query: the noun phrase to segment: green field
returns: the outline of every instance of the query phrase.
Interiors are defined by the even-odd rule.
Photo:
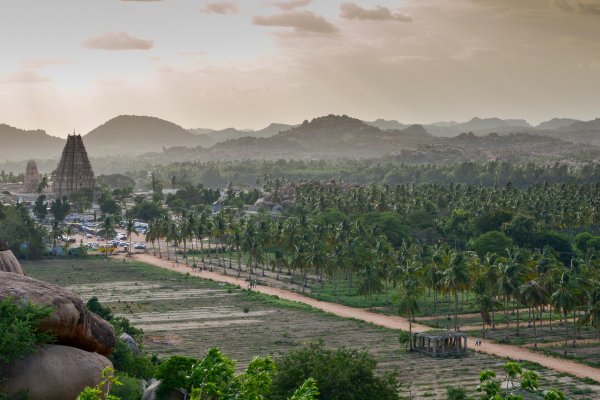
[[[341,318],[305,306],[218,283],[180,274],[137,262],[97,258],[68,260],[48,260],[24,262],[23,267],[30,276],[72,289],[86,299],[95,295],[117,314],[125,316],[135,325],[144,329],[146,350],[164,356],[175,354],[201,356],[210,347],[218,347],[238,362],[238,369],[244,367],[254,355],[278,355],[299,347],[312,340],[323,340],[326,345],[332,347],[343,346],[368,350],[378,361],[381,370],[397,370],[403,396],[419,399],[444,399],[447,386],[462,386],[470,389],[475,396],[479,372],[484,369],[493,369],[499,372],[504,360],[472,352],[464,359],[433,359],[417,354],[408,353],[399,347],[396,331],[382,328],[358,321]],[[543,387],[555,387],[565,391],[573,399],[600,399],[600,385],[584,384],[581,380],[536,367],[541,371]]]

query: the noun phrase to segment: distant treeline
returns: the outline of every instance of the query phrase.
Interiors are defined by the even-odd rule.
[[[153,167],[153,172],[155,177],[165,183],[165,187],[174,180],[179,183],[202,184],[206,187],[224,187],[230,182],[236,185],[256,186],[258,181],[266,176],[285,178],[290,181],[307,180],[329,180],[334,179],[340,182],[363,184],[387,184],[392,185],[410,183],[435,183],[440,184],[459,183],[488,186],[502,186],[510,184],[515,187],[524,188],[537,183],[592,183],[600,181],[600,164],[587,164],[569,165],[565,163],[544,164],[538,163],[513,164],[505,162],[492,161],[483,163],[465,162],[446,164],[416,164],[402,163],[390,158],[373,160],[328,161],[324,160],[306,161],[289,160],[269,161],[260,161],[252,160],[232,162],[185,162]],[[135,179],[139,187],[149,187],[148,172],[137,170],[125,174]]]

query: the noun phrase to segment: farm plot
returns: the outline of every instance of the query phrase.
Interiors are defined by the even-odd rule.
[[[218,347],[235,360],[241,370],[255,355],[280,355],[314,340],[321,340],[329,347],[347,347],[367,350],[377,359],[381,370],[397,370],[403,396],[415,399],[444,399],[447,386],[465,386],[474,397],[480,370],[493,369],[499,373],[504,360],[473,352],[465,359],[432,359],[419,354],[405,352],[399,345],[397,332],[358,321],[338,317],[314,310],[307,306],[243,290],[239,288],[160,269],[147,264],[89,258],[75,261],[51,260],[24,263],[24,268],[30,276],[68,287],[86,298],[97,296],[101,302],[110,306],[115,314],[125,316],[135,325],[144,328],[146,349],[161,356],[178,355],[202,356],[210,347]],[[563,389],[574,399],[580,400],[600,398],[600,386],[591,384],[551,371],[540,369],[543,386]]]

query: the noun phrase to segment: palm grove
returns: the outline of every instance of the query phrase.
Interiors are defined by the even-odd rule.
[[[441,184],[353,185],[307,181],[292,185],[284,179],[262,178],[262,187],[277,203],[284,187],[293,187],[293,203],[277,216],[264,212],[248,216],[240,212],[241,205],[255,202],[260,191],[229,192],[222,212],[212,214],[208,207],[218,196],[218,191],[181,183],[179,192],[164,199],[161,193],[162,183],[153,178],[154,199],[133,198],[134,207],[125,211],[130,221],[134,216],[151,222],[146,237],[156,255],[201,268],[219,268],[223,272],[254,279],[269,275],[277,279],[287,279],[317,296],[335,293],[327,299],[354,304],[360,296],[366,305],[394,305],[404,316],[431,315],[440,328],[451,317],[452,328],[460,330],[459,313],[472,309],[480,314],[483,329],[495,327],[498,320],[519,330],[525,320],[533,329],[537,345],[536,324],[557,317],[563,321],[565,346],[570,339],[574,346],[578,330],[586,324],[594,327],[600,341],[599,228],[600,185],[596,183],[575,183],[568,173],[562,179],[516,187],[511,184],[491,186],[454,183]],[[118,216],[132,194],[126,191],[102,192],[105,213],[101,225],[111,231]],[[37,231],[24,212],[3,207],[1,215],[4,226],[32,227],[26,234]],[[543,176],[553,175],[554,166],[545,168]],[[19,217],[28,222],[20,225]]]

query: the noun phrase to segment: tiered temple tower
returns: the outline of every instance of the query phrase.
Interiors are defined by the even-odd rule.
[[[36,191],[39,183],[40,183],[41,177],[38,171],[35,161],[31,160],[27,163],[24,182],[27,192],[32,193]]]
[[[88,158],[86,150],[82,140],[81,135],[68,135],[67,142],[62,153],[61,159],[57,168],[54,172],[52,189],[57,198],[67,196],[73,192],[80,189],[90,189],[93,193],[95,189],[95,176]]]

